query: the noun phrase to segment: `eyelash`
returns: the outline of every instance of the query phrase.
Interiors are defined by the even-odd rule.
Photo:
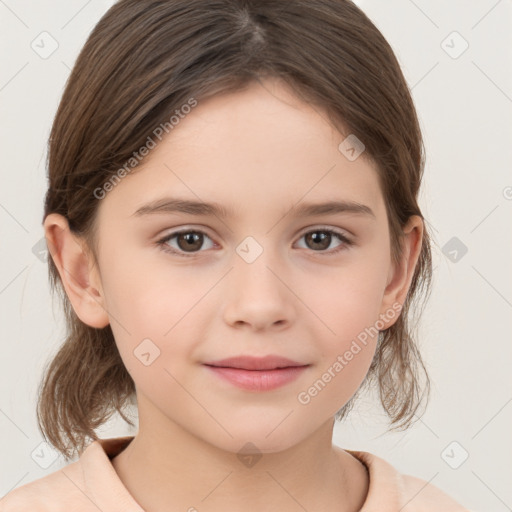
[[[185,253],[172,248],[166,243],[180,234],[189,233],[195,233],[204,235],[209,238],[208,234],[199,229],[186,229],[173,232],[156,242],[160,249],[168,253],[182,257],[193,257],[203,251],[198,251],[190,253]],[[311,251],[320,254],[323,256],[328,256],[336,254],[346,249],[354,244],[352,241],[343,234],[335,230],[327,228],[317,228],[303,233],[300,238],[302,238],[308,234],[318,232],[327,233],[336,237],[343,243],[334,250],[326,251]]]

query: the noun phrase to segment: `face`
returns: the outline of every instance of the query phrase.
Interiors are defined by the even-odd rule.
[[[202,101],[153,149],[134,173],[125,177],[100,201],[98,216],[98,294],[124,363],[136,385],[141,425],[173,423],[216,446],[235,452],[249,440],[265,453],[293,446],[333,420],[333,415],[351,398],[365,377],[375,351],[378,330],[388,327],[397,320],[401,286],[405,281],[391,263],[390,240],[385,205],[374,165],[362,155],[354,160],[338,149],[345,137],[326,121],[327,115],[298,100],[284,83],[266,81],[243,90]],[[295,368],[276,371],[277,362],[267,371],[213,368],[204,364],[241,356],[263,357],[270,355],[290,359]],[[169,207],[150,208],[171,200],[212,202],[226,211],[177,210]],[[306,211],[306,205],[345,201],[345,209]]]

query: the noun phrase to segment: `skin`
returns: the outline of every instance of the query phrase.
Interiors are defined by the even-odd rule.
[[[140,429],[131,444],[112,461],[117,474],[138,503],[147,511],[182,510],[218,511],[301,510],[359,511],[369,490],[366,468],[350,454],[331,443],[335,413],[350,399],[363,381],[375,352],[377,337],[369,338],[365,347],[306,405],[299,403],[298,394],[311,386],[348,349],[360,333],[405,299],[420,252],[423,226],[421,218],[412,216],[404,229],[404,252],[400,265],[392,264],[387,216],[375,166],[364,154],[351,162],[337,148],[346,136],[329,125],[325,113],[299,100],[283,82],[268,79],[242,90],[201,101],[146,158],[138,168],[100,200],[98,222],[99,252],[96,266],[86,246],[69,231],[66,219],[53,213],[44,220],[47,241],[75,312],[84,323],[99,328],[110,324],[121,356],[136,385]],[[310,365],[297,379],[274,391],[258,392],[242,390],[210,373],[201,363],[242,354],[283,356]],[[165,213],[137,217],[132,214],[145,203],[167,196],[217,202],[237,212],[232,218]],[[370,207],[374,216],[346,213],[300,218],[288,213],[299,201],[320,202],[334,199],[355,201]],[[188,258],[167,253],[155,242],[181,228],[200,229],[206,233]],[[334,236],[323,248],[303,235],[327,228],[336,229],[354,242],[337,253],[331,252],[344,244]],[[147,337],[160,349],[160,355],[147,367],[134,354],[135,348]],[[247,236],[253,237],[264,251],[249,264],[235,250]],[[254,444],[262,457],[249,468],[236,455],[248,441]],[[177,237],[166,244],[185,253],[186,244]],[[395,314],[381,329],[391,326],[399,317]]]

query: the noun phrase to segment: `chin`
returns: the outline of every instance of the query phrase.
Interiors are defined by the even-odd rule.
[[[291,448],[300,442],[302,438],[308,437],[308,433],[304,432],[303,437],[295,429],[293,438],[290,435],[289,428],[284,428],[284,422],[280,426],[278,421],[271,426],[269,426],[265,423],[258,425],[238,425],[230,424],[229,431],[233,437],[228,439],[227,436],[223,436],[223,442],[219,442],[219,435],[210,440],[216,446],[221,449],[237,454],[242,453],[251,453],[258,454],[283,452]]]

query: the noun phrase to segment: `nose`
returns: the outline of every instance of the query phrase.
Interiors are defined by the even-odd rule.
[[[297,314],[296,308],[298,300],[293,291],[293,286],[288,283],[290,273],[283,270],[276,257],[271,256],[270,251],[264,250],[255,260],[250,263],[237,256],[234,261],[234,266],[228,278],[225,289],[224,316],[225,320],[230,326],[239,328],[243,326],[259,331],[271,328],[276,329],[284,329],[294,322]]]

